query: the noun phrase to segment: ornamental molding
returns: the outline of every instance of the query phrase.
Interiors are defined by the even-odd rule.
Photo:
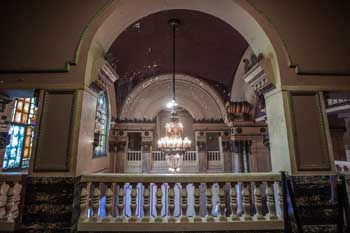
[[[207,83],[203,80],[186,75],[181,74],[177,74],[176,79],[176,91],[177,101],[180,106],[181,107],[187,110],[194,119],[214,119],[219,120],[223,118],[224,122],[227,118],[227,114],[222,97]],[[119,119],[137,119],[141,118],[154,119],[160,111],[164,109],[166,104],[171,98],[171,88],[172,78],[170,74],[166,74],[147,79],[135,87],[126,98],[122,106]]]

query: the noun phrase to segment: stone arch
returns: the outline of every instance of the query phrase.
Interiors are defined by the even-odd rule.
[[[205,81],[183,74],[176,74],[176,96],[179,106],[187,110],[194,119],[220,119],[227,120],[227,115],[226,110],[224,106],[224,102],[221,96],[210,86]],[[120,118],[123,119],[143,119],[141,118],[151,119],[155,118],[160,111],[165,108],[167,102],[171,101],[172,95],[172,74],[165,74],[159,76],[153,77],[146,80],[133,89],[124,102],[120,112]]]
[[[272,80],[275,86],[279,87],[281,83],[281,74],[288,68],[289,60],[288,55],[282,41],[272,26],[249,2],[242,0],[222,0],[219,5],[214,1],[209,0],[175,1],[170,2],[165,0],[137,1],[122,0],[118,1],[113,1],[106,6],[95,18],[90,24],[82,37],[83,39],[77,51],[81,51],[79,57],[83,59],[87,56],[85,76],[89,76],[91,67],[91,59],[96,59],[96,47],[100,47],[103,51],[107,51],[113,42],[129,25],[146,16],[161,11],[175,9],[185,9],[199,11],[206,13],[221,19],[236,29],[247,41],[253,50],[255,54],[263,53],[265,58],[262,65],[265,71]],[[88,53],[86,55],[86,49],[88,49]]]

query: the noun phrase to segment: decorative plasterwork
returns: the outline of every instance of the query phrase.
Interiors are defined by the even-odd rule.
[[[222,123],[194,123],[192,126],[194,131],[226,131],[230,129],[226,124]]]
[[[256,124],[248,122],[245,123],[247,124],[241,125],[235,125],[232,127],[231,128],[231,140],[235,141],[244,140],[251,140],[252,138],[261,137],[267,137],[268,133],[267,125],[265,124]]]
[[[98,71],[97,75],[97,79],[91,82],[89,87],[94,91],[94,92],[99,93],[104,90],[106,90],[108,85],[113,85],[114,82],[119,79],[119,77],[111,67],[108,62],[105,62]]]
[[[113,83],[120,78],[119,77],[118,75],[107,61],[101,68],[100,70],[100,74],[107,80],[111,81]]]
[[[227,115],[223,100],[217,92],[204,81],[187,75],[177,74],[176,77],[176,95],[179,106],[187,110],[195,120],[204,119],[227,119]],[[119,119],[154,119],[160,111],[166,108],[166,103],[170,101],[172,96],[171,93],[172,78],[170,74],[165,74],[148,79],[138,85],[127,97],[121,109],[120,115]]]
[[[253,89],[258,99],[258,104],[261,110],[264,111],[265,109],[264,93],[265,93],[273,89],[274,87],[269,77],[267,76],[262,67],[262,60],[264,59],[261,54],[251,65],[247,65],[247,70],[243,77],[246,83],[248,83]]]
[[[156,125],[156,123],[116,123],[113,128],[112,130],[121,131],[152,131],[155,129]]]
[[[236,120],[240,121],[249,120],[249,112],[251,111],[252,107],[248,102],[244,101],[240,102],[227,102],[225,105],[227,111],[228,117],[229,120],[232,121]]]

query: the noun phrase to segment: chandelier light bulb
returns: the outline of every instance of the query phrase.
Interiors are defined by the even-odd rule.
[[[166,106],[167,106],[167,108],[171,109],[177,106],[177,104],[175,100],[173,99],[169,102],[168,102]]]

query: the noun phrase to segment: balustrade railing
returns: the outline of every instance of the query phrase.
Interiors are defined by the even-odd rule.
[[[127,156],[127,160],[130,161],[141,161],[141,157],[142,153],[141,151],[128,151]]]
[[[195,151],[186,151],[184,154],[183,158],[183,162],[186,163],[196,163],[197,161],[197,152]]]
[[[132,173],[138,173],[142,171],[142,152],[140,151],[128,151],[127,154],[127,172]]]
[[[165,154],[160,151],[152,151],[152,160],[158,162],[164,161],[165,163]]]
[[[350,161],[341,161],[335,160],[336,171],[337,170],[339,172],[349,173],[350,175]]]
[[[0,227],[1,231],[11,231],[15,230],[15,228],[20,216],[20,211],[23,194],[23,188],[22,184],[24,175],[19,173],[18,174],[14,173],[10,174],[11,173],[0,173]]]
[[[221,155],[220,151],[208,151],[208,161],[220,161],[221,159]]]
[[[81,176],[80,209],[80,217],[78,227],[78,231],[192,231],[213,231],[258,229],[267,230],[283,229],[282,210],[282,194],[280,186],[280,175],[267,173],[233,174],[166,174],[162,175],[140,174],[107,174],[89,174]]]

